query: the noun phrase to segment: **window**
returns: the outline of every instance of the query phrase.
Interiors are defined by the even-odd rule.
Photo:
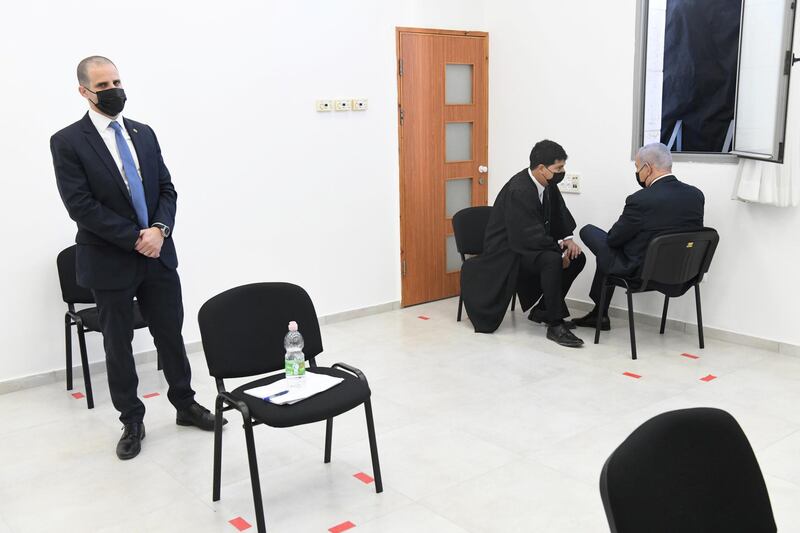
[[[661,142],[669,146],[676,160],[735,161],[737,156],[782,163],[790,69],[793,63],[792,44],[795,16],[795,0],[639,0],[636,64],[633,150],[644,144]]]

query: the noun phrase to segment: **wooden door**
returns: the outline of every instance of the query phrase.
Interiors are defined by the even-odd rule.
[[[458,295],[460,287],[460,258],[456,250],[452,227],[452,215],[462,207],[487,205],[488,171],[488,39],[487,33],[397,28],[398,61],[398,115],[399,123],[402,305],[407,306]]]

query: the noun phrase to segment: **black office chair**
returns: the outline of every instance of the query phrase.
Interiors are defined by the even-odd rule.
[[[383,491],[370,398],[371,392],[366,378],[360,370],[339,362],[330,367],[317,367],[316,358],[323,350],[318,320],[312,301],[301,287],[287,283],[255,283],[230,289],[210,299],[201,307],[198,317],[203,347],[210,374],[215,378],[218,392],[215,408],[216,419],[214,449],[213,502],[220,499],[222,439],[222,412],[237,409],[243,418],[258,531],[263,533],[266,529],[252,426],[262,424],[274,427],[291,427],[326,420],[324,463],[330,463],[333,417],[364,404],[376,492]],[[343,382],[326,391],[292,405],[276,405],[250,395],[244,391],[278,381],[285,376],[282,372],[257,379],[230,391],[225,390],[224,379],[254,376],[283,370],[285,353],[283,342],[289,321],[296,321],[304,339],[304,354],[310,365],[309,372],[344,378]]]
[[[727,412],[712,408],[691,408],[663,413],[642,424],[610,455],[603,467],[600,479],[600,491],[611,533],[703,533],[714,532],[737,533],[773,533],[777,530],[766,485],[756,458],[748,440],[736,420]]]
[[[66,379],[66,390],[73,390],[72,338],[71,331],[72,326],[76,326],[78,336],[81,359],[81,364],[86,392],[87,408],[92,409],[94,405],[91,380],[85,340],[85,332],[95,331],[100,333],[99,313],[96,306],[90,307],[76,311],[75,304],[95,304],[94,299],[90,290],[77,285],[75,260],[76,246],[74,245],[61,251],[57,257],[57,266],[63,301],[67,304],[68,310],[65,314]],[[134,329],[140,329],[148,326],[139,309],[138,302],[134,302]],[[157,365],[160,371],[161,362],[159,358]]]
[[[700,349],[704,349],[704,342],[701,301],[699,284],[708,271],[719,240],[717,231],[709,227],[700,231],[662,235],[652,240],[648,246],[640,276],[636,277],[608,276],[604,279],[599,307],[604,310],[609,286],[617,286],[626,288],[632,359],[637,359],[633,304],[632,295],[640,292],[658,291],[665,295],[660,331],[664,335],[670,294],[681,295],[693,285],[695,292],[699,342]],[[599,344],[602,313],[598,313],[594,343]]]
[[[466,255],[479,255],[483,252],[484,236],[492,210],[491,206],[467,207],[455,213],[452,219],[453,230],[457,248],[462,260],[462,264],[467,261]],[[459,294],[457,321],[461,321],[462,317],[463,299]],[[512,297],[511,310],[515,311],[516,293]]]

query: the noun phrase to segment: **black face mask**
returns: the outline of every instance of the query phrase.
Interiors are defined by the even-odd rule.
[[[98,109],[107,115],[111,116],[115,116],[122,112],[124,108],[127,99],[123,88],[111,88],[96,92],[86,89],[97,96],[98,100],[96,105]]]
[[[636,171],[635,173],[636,179],[637,184],[642,188],[647,188],[647,186],[645,182],[640,181],[640,171]]]
[[[565,177],[566,172],[560,172],[558,173],[553,173],[553,178],[548,182],[548,186],[558,187],[557,186],[558,184],[562,182]]]

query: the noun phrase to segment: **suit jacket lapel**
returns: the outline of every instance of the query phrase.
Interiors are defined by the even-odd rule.
[[[131,201],[130,194],[121,174],[107,146],[103,140],[89,117],[87,112],[83,120],[83,131],[88,141],[105,165],[111,174],[113,180],[118,186],[129,201]]]
[[[139,132],[127,119],[123,118],[124,125],[130,136],[135,149],[139,165],[138,165],[141,176],[143,187],[145,191],[145,196],[147,199],[148,181],[148,177],[146,169],[146,165],[143,164],[142,160],[143,152],[143,148],[141,140],[139,137]]]

